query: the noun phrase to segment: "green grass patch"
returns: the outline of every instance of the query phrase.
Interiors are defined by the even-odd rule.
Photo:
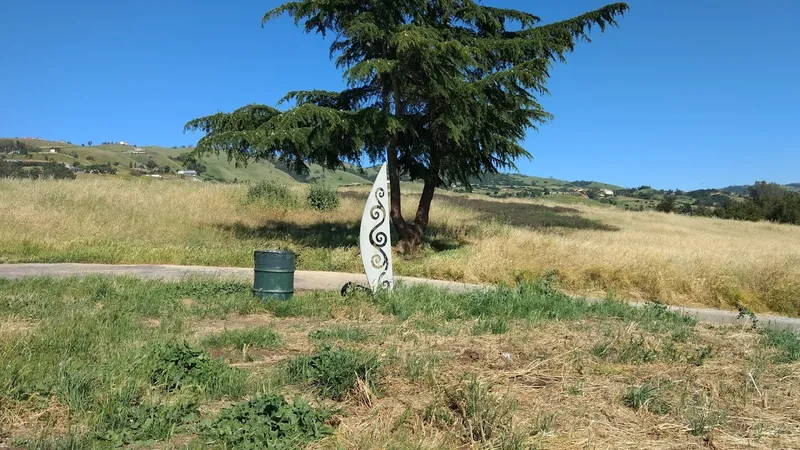
[[[244,394],[247,373],[229,366],[221,361],[210,358],[204,351],[195,349],[184,342],[179,344],[167,344],[158,349],[155,358],[155,365],[151,378],[151,382],[169,392],[174,392],[187,389],[196,389],[212,398],[218,398],[224,396],[236,397]]]
[[[89,437],[94,441],[102,442],[109,446],[118,447],[136,442],[166,440],[178,433],[195,431],[195,423],[199,420],[200,416],[195,399],[188,397],[181,397],[174,399],[162,399],[161,401],[143,400],[138,393],[124,390],[111,396],[101,405],[98,422],[95,426],[95,430]]]
[[[359,380],[367,385],[372,392],[378,392],[379,384],[382,373],[382,362],[376,353],[361,350],[335,347],[328,345],[322,345],[313,355],[297,357],[288,362],[288,372],[292,380],[308,382],[315,387],[320,395],[336,400],[340,400],[357,387]]]
[[[510,321],[521,320],[531,323],[551,321],[578,320],[588,318],[610,318],[637,323],[641,329],[656,333],[676,333],[685,335],[690,333],[697,322],[690,317],[669,310],[663,305],[651,304],[641,307],[635,307],[623,302],[610,299],[590,303],[582,299],[574,298],[560,292],[548,278],[534,283],[523,283],[514,287],[501,287],[466,293],[454,293],[423,286],[416,286],[399,289],[392,294],[384,293],[375,297],[375,301],[380,312],[397,316],[400,320],[406,320],[418,315],[441,320],[479,320],[476,331],[502,333],[508,330]]]
[[[663,401],[658,398],[659,390],[659,386],[646,381],[641,385],[629,389],[624,396],[622,401],[625,406],[636,410],[645,409],[655,414],[662,415],[669,412],[669,406]]]
[[[776,354],[774,357],[775,362],[780,363],[792,363],[800,361],[800,335],[795,332],[787,330],[773,329],[766,328],[761,330],[762,336],[762,345],[776,350]]]
[[[474,326],[472,330],[473,334],[477,335],[489,333],[494,334],[505,334],[510,330],[511,326],[508,319],[504,317],[490,317],[488,318],[481,318]]]
[[[242,348],[246,346],[254,348],[275,348],[283,346],[283,340],[279,334],[271,327],[255,327],[251,328],[234,330],[226,330],[220,333],[209,336],[202,340],[202,345],[207,348],[224,347],[229,347]]]
[[[430,384],[434,384],[436,379],[436,372],[441,363],[441,357],[436,353],[431,351],[420,353],[411,353],[406,355],[403,366],[405,374],[410,380],[415,382],[420,381],[426,381]]]
[[[315,330],[309,334],[309,340],[327,342],[335,340],[347,342],[354,342],[363,343],[371,340],[375,337],[374,334],[362,328],[349,325],[333,325],[328,327]]]

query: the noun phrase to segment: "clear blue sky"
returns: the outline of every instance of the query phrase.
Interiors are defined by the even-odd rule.
[[[528,136],[525,145],[535,158],[518,162],[521,173],[573,180],[598,180],[626,186],[650,184],[655,187],[691,189],[749,183],[763,179],[784,183],[800,181],[800,26],[800,0],[633,0],[620,28],[593,34],[594,43],[579,46],[566,65],[555,67],[544,104],[556,119]],[[340,89],[341,75],[328,60],[327,41],[304,34],[285,18],[260,27],[260,17],[279,1],[142,0],[137,2],[26,0],[0,2],[0,35],[3,65],[0,87],[0,136],[33,136],[74,142],[123,140],[142,145],[192,145],[200,136],[181,133],[188,119],[257,102],[272,105],[289,90],[315,88]],[[610,3],[602,0],[541,1],[485,0],[485,4],[526,9],[548,21],[559,20]]]

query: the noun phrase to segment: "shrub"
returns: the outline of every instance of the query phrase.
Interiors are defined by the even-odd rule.
[[[319,211],[327,211],[336,209],[339,205],[339,199],[337,191],[335,188],[328,185],[317,183],[313,183],[309,185],[307,197],[308,205],[313,209]]]
[[[279,185],[271,181],[261,181],[249,186],[246,198],[246,203],[257,203],[286,208],[295,208],[297,205],[297,199],[288,187],[284,185]]]
[[[377,389],[380,376],[382,363],[377,354],[360,350],[332,347],[328,345],[322,345],[313,355],[294,358],[289,361],[288,370],[290,376],[293,380],[310,382],[318,391],[322,395],[335,400],[340,400],[359,385],[359,380],[373,391]]]
[[[655,209],[658,211],[667,213],[675,211],[676,206],[676,197],[672,195],[665,195],[661,201],[656,205]]]
[[[220,444],[225,448],[251,448],[288,449],[300,448],[310,442],[321,438],[332,433],[333,429],[324,423],[331,415],[330,411],[314,408],[304,401],[296,399],[291,404],[278,394],[269,396],[259,396],[221,411],[218,417],[205,425],[204,436],[213,444]]]

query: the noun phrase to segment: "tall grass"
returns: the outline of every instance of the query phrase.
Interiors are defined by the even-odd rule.
[[[554,273],[563,288],[577,294],[597,296],[613,293],[624,298],[658,300],[673,304],[724,307],[744,306],[753,311],[800,315],[800,227],[767,223],[740,222],[649,212],[626,212],[618,209],[575,204],[570,208],[560,208],[549,202],[501,202],[443,194],[435,197],[425,250],[413,258],[396,257],[394,263],[397,274],[486,283],[512,283]],[[245,202],[247,186],[96,177],[71,181],[0,180],[0,262],[71,262],[191,264],[251,267],[253,248],[286,247],[298,253],[298,269],[362,272],[357,246],[364,194],[342,195],[340,207],[322,213],[306,207],[288,208],[261,202]],[[415,194],[404,195],[407,216],[413,213]],[[304,187],[292,187],[294,197],[302,199]]]

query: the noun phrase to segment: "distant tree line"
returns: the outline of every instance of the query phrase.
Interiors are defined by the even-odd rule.
[[[52,162],[44,163],[21,162],[0,160],[0,178],[35,179],[45,178],[62,179],[75,179],[76,175],[62,164]]]
[[[0,153],[12,154],[13,153],[24,155],[31,153],[39,152],[39,148],[17,140],[5,139],[0,141]]]
[[[743,195],[725,195],[715,190],[699,190],[683,194],[696,200],[691,204],[678,205],[676,194],[665,194],[660,202],[655,206],[656,210],[664,212],[676,212],[681,214],[729,219],[755,221],[766,220],[774,222],[800,225],[800,192],[790,190],[778,184],[761,181],[747,187],[746,191],[739,190]]]
[[[776,183],[761,181],[748,188],[748,196],[741,199],[726,198],[721,206],[714,209],[714,215],[721,218],[754,221],[763,220],[800,225],[800,193],[791,191]]]

